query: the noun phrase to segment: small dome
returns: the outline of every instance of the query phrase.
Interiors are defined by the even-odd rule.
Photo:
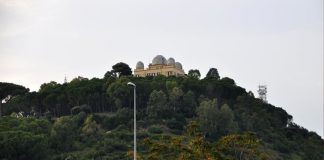
[[[171,57],[171,58],[168,59],[167,62],[168,65],[174,65],[175,63],[175,59]]]
[[[180,62],[176,62],[175,65],[177,68],[182,69],[182,64]]]
[[[161,55],[157,55],[152,61],[152,65],[161,64],[167,64],[166,58],[165,57]]]
[[[138,63],[137,61],[136,68],[137,69],[144,69],[144,63],[140,61]]]

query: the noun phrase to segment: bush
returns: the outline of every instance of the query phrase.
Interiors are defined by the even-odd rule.
[[[85,112],[81,112],[76,115],[72,117],[73,121],[75,121],[78,125],[79,126],[83,124],[85,119],[86,119],[87,116]]]
[[[118,123],[119,121],[119,124],[127,124],[132,118],[133,120],[133,115],[131,110],[129,109],[124,108],[119,110],[118,110],[115,116],[117,120]]]
[[[36,159],[34,160],[43,159],[47,159],[48,147],[48,141],[47,137],[43,134],[36,135],[36,134],[28,132],[20,131],[8,131],[6,132],[0,132],[0,159]]]
[[[127,124],[132,120],[133,116],[131,110],[127,109],[119,109],[116,114],[112,116],[108,117],[104,117],[102,121],[103,127],[109,130],[111,130],[115,129],[118,125]]]
[[[105,116],[102,123],[104,124],[102,124],[104,128],[109,129],[107,130],[112,130],[116,128],[118,124],[117,120],[116,120],[115,116],[109,117],[106,116],[106,118]]]

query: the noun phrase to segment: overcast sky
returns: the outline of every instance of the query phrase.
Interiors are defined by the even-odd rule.
[[[323,136],[323,0],[150,0],[0,0],[0,81],[21,84],[33,90],[38,90],[41,84],[53,80],[62,84],[65,76],[70,80],[79,75],[89,78],[96,77],[100,78],[116,63],[122,61],[134,68],[137,61],[142,60],[147,67],[156,54],[163,54],[166,58],[173,57],[177,61],[181,62],[186,72],[190,69],[199,69],[204,77],[210,67],[214,67],[218,69],[221,76],[233,77],[237,84],[257,94],[257,86],[265,83],[268,87],[268,102],[284,109],[294,117],[293,121]]]

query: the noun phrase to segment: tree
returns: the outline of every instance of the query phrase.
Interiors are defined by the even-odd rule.
[[[48,135],[51,127],[51,123],[44,119],[37,119],[32,117],[26,118],[22,117],[18,118],[9,116],[0,117],[0,159],[14,159],[21,160],[34,159],[32,160],[48,159],[50,151],[48,147]]]
[[[2,107],[1,109],[2,104],[2,100],[8,97],[9,99],[9,96],[14,96],[24,94],[30,91],[29,90],[29,89],[22,86],[11,83],[8,83],[0,82],[0,117],[2,114]]]
[[[206,135],[212,139],[216,139],[221,136],[224,135],[231,133],[235,131],[237,127],[237,125],[234,121],[234,116],[233,112],[227,104],[224,104],[219,110],[218,105],[216,99],[212,99],[214,100],[203,100],[197,110],[197,113],[199,122],[202,129],[206,134]]]
[[[74,83],[82,81],[86,81],[90,79],[80,76],[79,76],[73,79],[72,80],[70,83]]]
[[[159,91],[155,90],[150,94],[150,97],[147,106],[147,113],[150,118],[161,118],[168,114],[169,113],[165,113],[168,111],[167,98],[164,92],[163,91]]]
[[[188,126],[187,133],[182,136],[173,136],[173,137],[166,135],[162,135],[159,140],[153,140],[149,138],[144,138],[144,143],[148,148],[148,153],[144,155],[139,155],[139,158],[144,160],[149,159],[157,160],[164,159],[172,159],[187,160],[191,159],[208,160],[219,160],[223,158],[218,154],[220,153],[215,152],[210,144],[204,137],[200,132],[197,132],[197,124],[194,122],[190,122]]]
[[[5,132],[0,132],[0,150],[1,154],[0,155],[0,159],[16,159],[25,160],[29,159],[38,160],[47,159],[48,157],[47,152],[48,154],[48,146],[47,142],[48,140],[46,135],[40,134],[35,135],[35,134],[29,132],[19,131],[3,131]]]
[[[56,82],[54,81],[50,81],[52,82],[42,84],[40,87],[39,92],[42,93],[48,93],[55,89],[55,88],[59,86],[60,85]]]
[[[8,83],[0,82],[0,99],[2,100],[8,96],[10,95],[13,96],[27,93],[29,90],[29,89],[24,87],[20,85],[17,85],[12,83]]]
[[[131,97],[132,93],[130,88],[127,85],[127,81],[128,83],[129,79],[125,77],[119,79],[118,80],[110,85],[106,91],[106,92],[113,101],[115,106],[119,109],[122,107],[128,107],[132,106],[129,104],[132,102],[128,100],[130,100],[129,97]]]
[[[177,82],[173,80],[174,81],[166,81],[165,84],[166,88],[169,93],[171,92],[173,88],[178,86]]]
[[[217,145],[217,149],[223,152],[224,154],[234,158],[238,160],[245,160],[256,159],[260,154],[259,148],[260,146],[260,141],[253,132],[247,132],[243,134],[237,134],[225,136],[220,139]]]
[[[116,73],[115,73],[112,71],[107,71],[104,76],[105,79],[108,79],[110,77],[116,77]]]
[[[197,112],[199,125],[205,133],[214,136],[216,133],[217,135],[218,128],[219,110],[218,108],[216,99],[212,99],[214,100],[204,100],[202,101],[197,109]]]
[[[197,106],[196,99],[195,101],[195,96],[194,91],[193,93],[190,89],[185,95],[184,93],[183,100],[183,104],[182,111],[185,115],[187,117],[193,117],[195,114],[195,109]]]
[[[128,64],[121,62],[118,63],[112,66],[113,70],[111,70],[115,73],[117,73],[118,77],[123,76],[128,76],[132,75],[132,71]]]
[[[193,77],[199,79],[201,76],[200,71],[196,69],[192,69],[188,71],[188,76]]]
[[[169,94],[169,96],[170,102],[174,111],[179,110],[179,105],[181,102],[181,97],[183,96],[183,92],[180,88],[176,87],[174,87]]]
[[[85,120],[84,125],[82,128],[82,133],[85,134],[85,135],[90,137],[91,136],[97,136],[101,131],[102,133],[102,129],[100,125],[94,120],[93,115],[89,115]]]
[[[235,81],[232,79],[228,77],[225,77],[221,79],[221,82],[224,84],[231,85],[235,85]]]
[[[206,78],[213,78],[219,80],[220,78],[218,71],[216,68],[210,68],[206,76]]]
[[[59,151],[69,151],[72,149],[73,143],[74,140],[78,133],[78,129],[77,122],[72,119],[73,118],[67,117],[61,117],[56,119],[53,125],[50,136],[51,147],[54,148]]]
[[[235,132],[238,128],[238,126],[237,122],[234,121],[234,114],[231,108],[226,104],[225,104],[221,106],[220,113],[220,120],[221,128],[219,130],[222,135],[224,135]]]

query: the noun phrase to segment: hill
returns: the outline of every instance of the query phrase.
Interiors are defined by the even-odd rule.
[[[135,77],[128,75],[117,77],[114,71],[108,71],[102,79],[96,78],[90,79],[78,77],[68,83],[60,84],[54,82],[44,83],[38,92],[31,92],[22,86],[9,83],[0,83],[1,100],[12,95],[1,107],[3,115],[0,120],[0,159],[131,159],[133,141],[133,98],[132,88],[126,85],[131,81],[137,85],[137,113],[138,145],[139,158],[144,159],[262,159],[289,159],[294,160],[303,159],[324,160],[323,140],[315,133],[293,123],[293,117],[281,108],[265,103],[243,88],[236,85],[234,80],[228,77],[220,78],[218,73],[212,72],[202,79],[196,74],[190,74],[185,77],[166,77],[162,76],[150,77]]]

